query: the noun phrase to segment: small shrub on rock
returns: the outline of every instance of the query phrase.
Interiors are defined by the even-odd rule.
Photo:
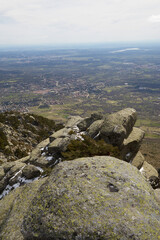
[[[68,146],[66,151],[64,152],[62,152],[62,157],[63,156],[65,160],[71,160],[82,157],[102,156],[112,156],[118,158],[120,158],[120,152],[118,148],[106,143],[104,140],[102,140],[96,141],[88,136],[83,136],[84,140],[83,141],[77,140],[71,140],[70,144]]]

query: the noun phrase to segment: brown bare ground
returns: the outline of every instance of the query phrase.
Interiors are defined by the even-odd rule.
[[[145,138],[142,143],[142,145],[140,149],[140,150],[144,156],[146,161],[150,164],[154,166],[156,169],[160,169],[160,138]]]

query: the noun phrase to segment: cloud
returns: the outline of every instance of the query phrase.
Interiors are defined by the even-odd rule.
[[[0,24],[11,24],[16,22],[10,17],[6,16],[1,13],[0,14]]]
[[[160,22],[160,16],[158,11],[160,8],[160,0],[98,0],[100,1],[94,0],[36,0],[0,0],[0,45],[4,42],[11,42],[15,43],[17,41],[21,42],[22,44],[26,42],[35,43],[39,40],[37,43],[57,43],[66,41],[71,42],[115,41],[142,40],[154,38],[155,39],[160,39],[160,33],[157,32],[156,25],[149,24],[150,21],[155,23]],[[149,19],[148,16],[152,16]]]
[[[160,14],[158,15],[153,15],[149,17],[149,22],[156,23],[160,23]]]

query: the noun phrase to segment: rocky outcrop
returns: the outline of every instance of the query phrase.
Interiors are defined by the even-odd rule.
[[[24,162],[28,161],[28,158],[23,158],[23,159],[13,162],[2,164],[4,165],[0,166],[0,199],[4,197],[6,195],[12,190],[16,188],[25,183],[31,182],[41,175],[41,174],[43,171],[43,170],[35,166],[30,164],[28,165]],[[29,180],[32,179],[31,181]]]
[[[160,236],[160,214],[159,216],[160,207],[157,202],[153,190],[136,168],[125,162],[111,157],[94,157],[90,158],[83,158],[72,161],[60,163],[53,170],[47,181],[41,186],[26,213],[23,219],[22,230],[24,239],[53,239],[57,240],[68,239],[122,239],[126,240],[131,239],[148,239],[157,240]]]
[[[62,157],[61,152],[65,152],[71,140],[78,139],[83,142],[83,135],[87,135],[96,140],[102,139],[108,143],[110,143],[116,146],[120,149],[121,157],[124,161],[127,161],[131,163],[139,169],[140,169],[144,161],[143,156],[139,152],[140,145],[142,140],[144,136],[144,132],[137,128],[133,127],[135,123],[137,115],[135,109],[128,108],[120,111],[116,113],[109,115],[105,118],[98,114],[93,114],[89,117],[84,119],[78,116],[74,116],[70,117],[64,128],[57,131],[50,135],[50,137],[44,140],[37,145],[32,151],[30,155],[26,157],[12,163],[6,163],[2,164],[0,171],[0,196],[4,195],[2,192],[8,193],[8,188],[11,189],[15,186],[19,185],[28,179],[35,179],[36,177],[40,177],[44,169],[55,166],[56,164],[60,162]],[[34,117],[32,120],[35,121]]]
[[[128,137],[131,132],[133,127],[135,123],[137,118],[137,114],[135,110],[131,108],[127,108],[116,113],[114,113],[108,116],[104,121],[101,128],[100,133],[101,138],[105,140],[108,143],[114,145],[119,146],[123,143],[124,139]]]

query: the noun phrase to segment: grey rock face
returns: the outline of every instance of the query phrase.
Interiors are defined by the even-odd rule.
[[[160,189],[155,189],[154,194],[155,192],[156,199],[159,203],[160,205]]]
[[[12,240],[10,239],[17,240],[23,240],[24,238],[21,232],[21,227],[23,220],[25,214],[32,200],[36,194],[39,187],[45,182],[46,178],[42,178],[44,179],[37,180],[30,184],[27,184],[10,192],[10,194],[6,196],[1,200],[0,201],[0,239],[7,240]]]
[[[101,118],[103,117],[99,114],[93,113],[95,114],[91,114],[91,116],[84,119],[78,124],[77,125],[81,132],[82,131],[86,131],[89,126],[95,121],[103,119]]]
[[[23,169],[26,165],[25,163],[17,163],[7,172],[6,176],[8,179],[14,177],[15,174]]]
[[[68,136],[70,131],[73,129],[69,128],[62,128],[64,129],[59,129],[61,130],[57,131],[50,136],[49,138],[50,142],[53,142],[55,139],[60,138],[64,138]]]
[[[22,172],[22,169],[27,165],[24,163],[19,162],[16,162],[12,163],[6,163],[1,166],[1,172],[0,189],[0,195],[5,188],[6,188],[7,184],[10,184],[11,186],[16,183],[19,176],[21,176]]]
[[[150,164],[145,161],[144,162],[140,170],[141,174],[148,180],[149,180],[149,178],[153,176],[158,177],[158,173],[156,169]]]
[[[0,167],[0,180],[2,180],[5,175],[4,169],[1,165]]]
[[[78,123],[84,119],[79,116],[73,116],[71,117],[70,118],[65,125],[66,128],[72,128],[76,126],[77,126]]]
[[[43,149],[48,145],[50,141],[49,142],[49,138],[46,139],[40,143],[35,147],[31,153],[29,158],[29,162],[34,164],[40,157],[42,152],[42,148]]]
[[[57,138],[52,142],[49,144],[48,148],[48,152],[52,154],[52,153],[56,154],[54,153],[59,153],[66,150],[67,147],[70,141],[70,137],[66,137],[64,138]]]
[[[89,126],[89,127],[87,131],[88,135],[93,138],[96,138],[97,135],[97,139],[100,132],[100,130],[104,121],[105,120],[98,120],[94,122]]]
[[[131,163],[131,164],[139,169],[141,168],[145,160],[144,157],[140,151],[138,151],[136,155],[133,159]]]
[[[10,162],[6,163],[2,165],[5,173],[7,173],[14,165],[15,167],[16,162]]]
[[[108,143],[113,145],[120,146],[125,138],[127,138],[131,132],[134,125],[136,121],[137,117],[136,111],[135,110],[131,108],[127,108],[116,113],[110,115],[105,119],[100,132],[100,136]]]
[[[49,178],[40,188],[28,210],[24,219],[22,227],[22,232],[25,240],[34,239],[73,240],[81,239],[79,240],[118,239],[126,240],[130,239],[141,240],[148,239],[157,240],[160,235],[160,207],[154,196],[153,190],[137,169],[130,164],[111,157],[98,157],[83,158],[72,161],[60,163],[54,168]]]
[[[0,180],[0,193],[4,190],[7,185],[7,182],[5,178],[4,178]]]
[[[140,147],[145,134],[141,129],[133,127],[133,129],[131,133],[130,134],[126,140],[125,138],[122,147],[121,145],[122,158],[127,161],[129,162],[136,154],[139,150]]]
[[[23,176],[28,179],[30,179],[40,176],[41,173],[39,169],[37,169],[37,167],[33,165],[28,165],[24,167],[22,171],[22,176]]]

